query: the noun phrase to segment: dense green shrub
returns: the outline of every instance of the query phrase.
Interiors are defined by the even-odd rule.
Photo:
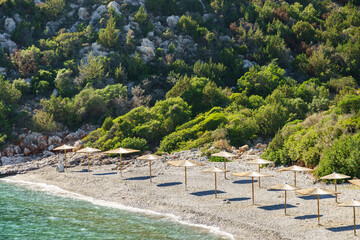
[[[73,74],[72,70],[68,69],[60,69],[57,73],[57,75],[54,81],[55,81],[56,90],[57,89],[59,90],[59,94],[64,97],[70,97],[74,95],[77,91],[77,89],[75,85],[74,86],[73,78],[72,74]]]
[[[148,143],[145,139],[139,138],[135,138],[137,137],[131,138],[130,137],[128,138],[123,139],[119,145],[115,145],[115,147],[120,147],[134,149],[143,151],[144,150],[148,149]]]
[[[349,113],[353,111],[356,112],[359,110],[360,106],[360,96],[351,94],[347,95],[345,95],[342,100],[338,103],[338,108],[341,113]]]
[[[103,81],[107,75],[106,71],[105,73],[105,68],[107,64],[107,58],[105,57],[97,56],[99,57],[94,57],[92,53],[91,51],[87,59],[87,63],[85,63],[82,59],[80,65],[78,69],[79,71],[79,76],[75,79],[75,83],[79,86],[83,86],[89,83],[91,87],[92,86],[101,86]]]
[[[41,6],[41,11],[50,19],[54,19],[56,18],[58,14],[62,12],[65,6],[65,0],[47,0],[49,1],[45,1]]]
[[[105,47],[107,48],[111,48],[115,47],[118,41],[118,34],[119,30],[117,28],[116,30],[116,25],[115,18],[112,16],[110,16],[107,25],[105,29],[100,29],[99,32],[99,43]]]
[[[153,13],[155,15],[161,15],[168,16],[173,15],[177,13],[177,8],[178,8],[175,0],[145,0],[145,6],[148,11]]]

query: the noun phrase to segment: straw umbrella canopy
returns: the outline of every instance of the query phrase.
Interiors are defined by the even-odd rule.
[[[150,177],[150,182],[152,182],[151,176],[152,178],[151,169],[151,160],[158,160],[163,158],[160,156],[155,155],[151,154],[147,154],[137,158],[137,159],[142,160],[147,160],[149,161]]]
[[[187,167],[204,166],[205,164],[192,160],[177,160],[175,161],[171,161],[165,162],[168,164],[177,167],[184,167],[185,169],[185,189],[187,189]]]
[[[138,152],[141,150],[130,149],[122,148],[118,148],[116,149],[110,150],[103,153],[112,154],[120,154],[120,159],[119,163],[120,169],[120,173],[122,176],[122,154],[126,154]]]
[[[64,145],[61,146],[54,149],[52,150],[59,151],[64,150],[65,156],[65,168],[67,168],[66,156],[67,150],[70,150],[77,149],[77,147],[72,146],[64,144]]]
[[[221,151],[221,152],[213,154],[210,156],[219,157],[223,157],[224,159],[224,169],[226,170],[226,159],[238,156],[236,155],[225,151]],[[224,173],[224,177],[226,180],[226,173],[227,171],[225,171]]]
[[[260,169],[261,165],[267,164],[271,164],[274,162],[266,160],[259,158],[248,162],[246,163],[248,164],[254,164],[256,165],[257,163],[258,167],[258,171],[260,174]],[[260,176],[258,182],[260,188]]]
[[[252,179],[252,202],[254,205],[254,177],[273,177],[272,175],[264,174],[265,173],[254,172],[248,171],[250,172],[240,172],[231,174],[234,176],[241,177],[251,177]]]
[[[337,179],[346,179],[351,177],[346,175],[345,175],[334,172],[335,173],[330,174],[320,178],[320,179],[327,180],[335,180],[335,191],[337,191]],[[337,195],[334,196],[336,196],[336,200],[335,200],[337,203]]]
[[[333,195],[340,194],[340,192],[332,191],[334,190],[324,188],[320,188],[316,187],[317,188],[313,188],[298,190],[296,190],[296,194],[297,193],[304,195],[317,195],[317,202],[318,208],[317,206],[318,214],[318,225],[320,225],[320,221],[319,206],[319,195],[327,195],[331,194]]]
[[[355,207],[360,207],[360,201],[353,200],[339,204],[339,206],[344,207],[353,207],[353,211],[354,225],[354,235],[356,235],[356,224],[355,211]]]
[[[88,171],[90,174],[90,156],[89,158],[90,153],[100,152],[101,150],[99,149],[88,147],[81,149],[75,152],[80,153],[87,153],[88,159]]]
[[[215,198],[217,198],[217,175],[215,174],[220,173],[230,172],[229,171],[229,170],[224,169],[216,167],[211,167],[213,168],[206,169],[201,172],[209,172],[214,173],[215,177]]]
[[[277,172],[288,171],[293,171],[294,173],[294,186],[296,186],[296,172],[308,172],[313,171],[313,169],[302,167],[294,165],[293,166],[277,170]]]
[[[356,186],[360,187],[360,179],[358,179],[354,177],[352,180],[348,180],[350,183]]]
[[[299,190],[301,189],[292,185],[290,185],[286,183],[285,183],[283,184],[282,184],[270,187],[270,189],[279,190],[283,190],[285,193],[285,202],[284,206],[285,216],[286,214],[286,207],[287,191],[290,191]]]

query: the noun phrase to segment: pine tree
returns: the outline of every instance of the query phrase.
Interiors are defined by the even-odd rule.
[[[107,48],[111,48],[115,46],[117,43],[118,38],[118,34],[119,30],[115,28],[116,24],[115,19],[112,15],[109,20],[105,29],[100,29],[99,34],[99,43],[105,47]]]

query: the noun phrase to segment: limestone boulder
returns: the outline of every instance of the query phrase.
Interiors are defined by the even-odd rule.
[[[175,28],[180,19],[179,16],[173,16],[175,15],[167,17],[166,21],[168,26],[171,28]]]
[[[10,33],[14,31],[16,27],[16,23],[14,19],[10,18],[6,18],[5,20],[4,27],[7,32]]]

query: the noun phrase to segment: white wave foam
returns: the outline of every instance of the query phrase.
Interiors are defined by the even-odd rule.
[[[97,199],[76,193],[65,190],[57,186],[44,183],[39,183],[27,181],[20,180],[4,179],[0,179],[1,181],[18,184],[29,187],[35,190],[47,192],[60,196],[76,199],[89,202],[93,204],[105,207],[109,207],[132,212],[155,216],[168,219],[178,223],[192,227],[200,228],[205,229],[209,232],[216,235],[220,236],[224,238],[234,240],[234,238],[232,234],[222,231],[218,227],[214,227],[201,224],[196,224],[188,222],[183,220],[179,217],[173,214],[161,213],[151,210],[137,208],[124,205],[116,202],[108,201]]]

